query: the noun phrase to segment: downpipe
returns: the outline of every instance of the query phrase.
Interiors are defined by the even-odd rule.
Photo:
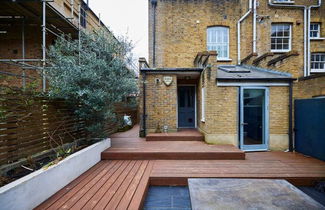
[[[272,3],[272,0],[269,0],[268,3],[270,6],[277,7],[296,8],[300,8],[304,9],[304,76],[309,76],[310,74],[310,59],[311,55],[310,48],[310,23],[311,9],[313,8],[317,8],[321,6],[322,0],[318,0],[318,4],[316,5],[307,6],[305,5],[290,5],[282,4],[280,5]]]
[[[249,0],[249,10],[238,20],[237,25],[237,64],[240,65],[241,63],[241,36],[240,38],[241,34],[241,30],[240,25],[243,20],[247,18],[246,17],[252,12],[252,1],[255,1],[253,0]]]

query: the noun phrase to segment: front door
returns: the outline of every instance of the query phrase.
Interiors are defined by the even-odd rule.
[[[240,96],[240,132],[240,149],[247,151],[262,151],[268,149],[268,88],[260,87],[241,87]]]
[[[181,128],[194,128],[195,126],[195,86],[179,86],[178,89],[178,127]]]

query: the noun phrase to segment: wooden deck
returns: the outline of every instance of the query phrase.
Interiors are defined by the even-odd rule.
[[[227,159],[229,160],[234,159],[241,160],[245,159],[245,153],[237,148],[231,145],[209,145],[201,141],[150,141],[150,142],[142,140],[137,141],[127,138],[121,139],[112,139],[112,147],[106,150],[102,154],[102,159],[107,160],[156,160],[160,159],[171,160],[190,160]]]
[[[169,133],[151,133],[147,135],[146,140],[147,141],[204,141],[204,136],[198,130],[194,129],[182,129],[177,132]]]
[[[102,161],[55,194],[45,202],[36,208],[37,209],[88,209],[139,209],[143,202],[144,196],[149,185],[149,176],[154,162],[145,161],[132,161],[126,160],[124,161]]]
[[[273,179],[285,179],[297,186],[306,186],[314,184],[314,181],[325,180],[325,162],[296,153],[274,152],[257,152],[253,153],[246,153],[246,160],[103,160],[43,203],[36,209],[141,209],[149,185],[187,185],[187,178],[209,177],[216,178],[250,178]],[[131,136],[136,134],[133,129],[128,133],[116,134],[112,141],[112,149],[117,148],[123,148],[127,150],[129,147],[125,147],[126,141],[131,142],[135,148],[142,149],[133,142],[145,141],[136,137]],[[165,144],[170,144],[170,142],[162,142]]]
[[[194,160],[190,161],[164,160],[156,160],[150,176],[151,180],[151,185],[187,185],[187,178],[205,178],[209,177],[214,178],[250,178],[273,179],[284,179],[297,186],[307,186],[312,185],[319,180],[325,180],[325,162],[296,153],[274,152],[257,152],[253,153],[246,153],[246,160]]]
[[[245,153],[232,145],[211,145],[207,144],[203,141],[148,141],[144,138],[132,137],[132,135],[137,135],[139,133],[132,131],[139,128],[136,128],[132,130],[124,133],[115,134],[112,139],[112,147],[106,150],[102,154],[102,159],[107,160],[160,160],[158,159],[167,160],[207,160],[211,159],[218,160],[241,160],[245,159]]]

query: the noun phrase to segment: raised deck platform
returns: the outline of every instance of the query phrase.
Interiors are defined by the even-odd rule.
[[[276,179],[284,179],[296,186],[312,186],[317,181],[325,180],[325,162],[314,158],[304,156],[298,153],[284,152],[255,152],[251,153],[246,153],[246,160],[185,160],[181,161],[173,160],[157,160],[151,174],[151,185],[175,185],[186,186],[188,178],[225,178]]]
[[[197,129],[181,129],[177,132],[167,133],[151,133],[147,135],[146,140],[147,141],[204,141],[204,135],[200,133]]]
[[[165,141],[148,141],[144,138],[132,137],[130,136],[139,134],[133,131],[138,128],[135,128],[130,131],[123,133],[119,133],[112,136],[112,147],[102,152],[101,156],[103,160],[245,160],[245,153],[234,146],[230,145],[211,145],[207,144],[203,141],[167,141],[168,137]],[[182,138],[187,135],[188,137],[193,134],[197,136],[202,135],[197,130],[184,130],[184,132],[176,132],[179,134],[175,134]]]
[[[149,142],[140,140],[136,142],[132,141],[127,138],[122,139],[112,140],[113,147],[110,148],[104,151],[101,156],[103,160],[172,160],[245,160],[245,153],[237,148],[231,145],[209,145],[201,141],[155,141]]]

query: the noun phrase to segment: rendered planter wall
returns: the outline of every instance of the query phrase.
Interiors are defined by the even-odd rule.
[[[32,173],[1,188],[0,189],[0,209],[12,210],[33,209],[79,176],[101,160],[101,152],[110,147],[111,143],[110,139],[105,139],[71,155],[57,164],[52,166],[47,169],[41,169]]]

